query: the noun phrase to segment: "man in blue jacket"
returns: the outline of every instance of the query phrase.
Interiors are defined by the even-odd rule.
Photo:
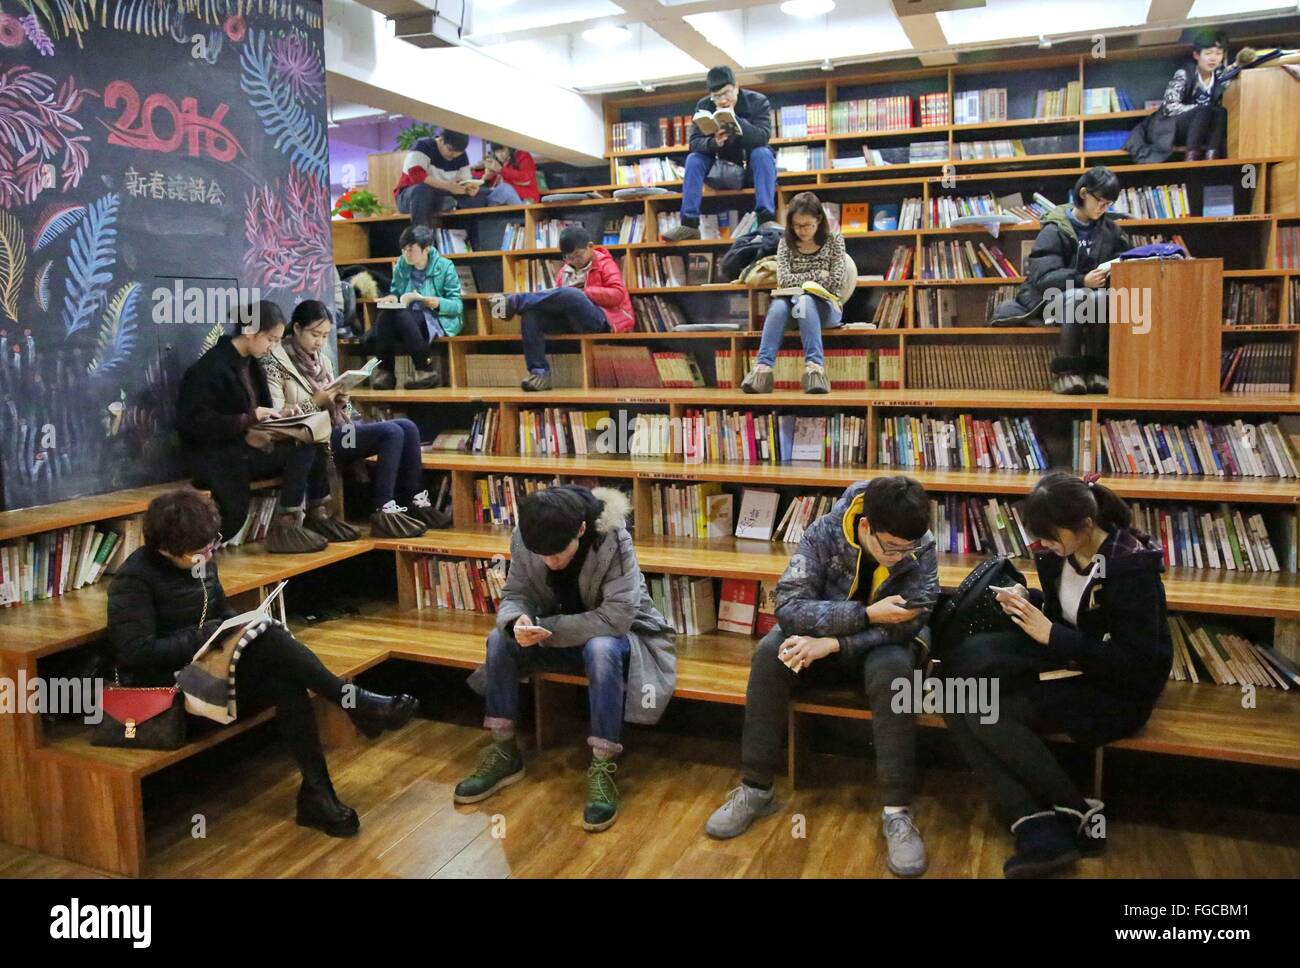
[[[900,474],[851,484],[831,512],[810,525],[777,585],[775,610],[778,625],[759,641],[751,662],[742,743],[743,781],[708,821],[705,832],[718,839],[741,835],[756,818],[775,811],[774,778],[782,764],[788,705],[796,685],[863,683],[872,711],[877,775],[884,807],[882,830],[887,842],[887,864],[894,873],[906,876],[923,874],[927,864],[924,846],[909,809],[916,787],[915,726],[911,713],[894,712],[891,704],[896,680],[908,680],[925,651],[926,621],[939,592],[935,543],[929,529],[929,499],[921,484]]]
[[[686,161],[682,192],[681,225],[663,234],[666,241],[682,241],[700,238],[699,222],[701,201],[705,181],[718,161],[733,163],[737,184],[714,184],[715,188],[737,188],[751,184],[755,192],[755,210],[759,227],[775,220],[776,159],[768,143],[771,130],[771,107],[767,97],[755,91],[739,89],[731,67],[720,66],[709,69],[706,82],[710,93],[698,102],[690,139],[690,152]],[[718,123],[713,117],[718,111],[731,112],[735,123]],[[738,173],[740,166],[745,168],[743,182]]]

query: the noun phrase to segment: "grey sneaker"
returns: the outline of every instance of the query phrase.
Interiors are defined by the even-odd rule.
[[[807,363],[801,382],[804,393],[821,394],[829,393],[831,388],[830,383],[823,366],[811,363]]]
[[[706,834],[716,839],[731,839],[747,831],[754,819],[774,813],[777,805],[773,789],[765,792],[742,783],[730,793],[727,801],[712,814],[706,824]]]
[[[377,390],[390,390],[396,388],[396,381],[395,374],[390,370],[377,369],[371,377],[371,388]]]
[[[664,241],[675,242],[680,241],[697,240],[701,238],[701,233],[698,227],[682,224],[664,233],[662,237]]]
[[[774,385],[774,372],[772,367],[760,364],[756,364],[754,368],[748,373],[740,385],[743,392],[757,394],[772,393]]]
[[[882,815],[882,831],[887,843],[887,865],[894,874],[901,876],[916,876],[925,872],[928,864],[924,843],[909,811]]]
[[[1058,373],[1053,378],[1052,389],[1056,394],[1073,395],[1080,395],[1087,393],[1087,386],[1082,376],[1077,373]]]
[[[526,391],[534,392],[537,391],[543,391],[552,389],[552,379],[549,372],[543,374],[535,373],[531,373],[526,379],[521,382],[521,388]]]
[[[490,313],[492,318],[501,320],[505,320],[511,315],[509,311],[508,298],[507,294],[494,294],[489,297]]]
[[[1090,373],[1085,376],[1086,389],[1089,394],[1100,394],[1109,392],[1109,383],[1107,375],[1099,373]]]
[[[405,390],[417,390],[437,388],[441,386],[441,377],[437,371],[426,371],[416,370],[412,379],[407,381],[404,385]]]

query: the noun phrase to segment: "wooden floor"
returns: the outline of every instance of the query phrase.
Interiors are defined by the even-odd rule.
[[[475,764],[484,734],[469,726],[418,719],[401,732],[330,754],[336,788],[362,816],[362,833],[344,842],[295,826],[291,818],[298,777],[276,744],[254,752],[236,768],[223,767],[182,794],[170,794],[150,809],[148,877],[264,877],[886,877],[874,785],[866,765],[844,757],[819,757],[811,784],[792,796],[782,787],[783,809],[735,841],[717,843],[703,836],[702,825],[735,781],[735,743],[642,731],[621,765],[622,812],[613,829],[589,835],[580,828],[585,756],[578,746],[528,756],[528,778],[480,805],[456,808],[451,801],[452,786]],[[1079,877],[1300,877],[1300,835],[1295,816],[1254,809],[1216,808],[1136,797],[1124,796],[1124,815],[1113,818],[1107,856],[1079,864]],[[930,853],[930,877],[998,877],[1010,843],[968,774],[952,770],[928,769],[916,813]],[[0,878],[100,876],[88,868],[0,845]],[[206,816],[207,837],[191,837],[193,817]],[[794,836],[799,815],[804,818],[806,837]]]

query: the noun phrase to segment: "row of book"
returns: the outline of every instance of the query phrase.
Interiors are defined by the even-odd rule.
[[[535,244],[537,248],[558,248],[560,243],[560,236],[564,229],[570,227],[584,228],[583,221],[576,219],[561,219],[557,218],[542,220],[535,224]],[[503,243],[503,249],[510,248]]]
[[[560,478],[544,479],[501,474],[490,474],[474,480],[473,491],[472,519],[476,524],[513,528],[518,521],[517,506],[520,498],[560,483]]]
[[[526,247],[526,232],[523,223],[509,223],[504,226],[500,247],[501,251],[523,251]]]
[[[1185,505],[1154,505],[1130,502],[1134,526],[1152,535],[1161,544],[1166,567],[1188,567],[1235,571],[1272,572],[1296,572],[1294,533],[1283,536],[1279,528],[1279,537],[1286,537],[1280,556],[1275,550],[1262,514],[1258,512],[1250,513],[1224,503],[1215,509]],[[1290,514],[1290,530],[1294,532],[1295,514]]]
[[[954,219],[973,215],[1004,214],[999,202],[991,192],[981,195],[959,196],[937,196],[930,199],[928,205],[923,206],[924,220],[923,228],[950,228]],[[909,199],[904,202],[905,208],[908,202],[922,203],[922,199]],[[902,224],[904,219],[900,219],[900,228],[907,228],[915,226]]]
[[[0,606],[12,606],[59,597],[66,593],[97,583],[105,573],[115,572],[118,566],[143,543],[142,520],[138,516],[112,522],[74,526],[24,537],[0,545]]]
[[[1023,524],[1017,504],[1006,499],[948,494],[938,499],[932,498],[930,502],[930,528],[936,540],[936,550],[942,553],[992,555],[1026,558],[1032,558],[1030,548],[1035,541]]]
[[[828,133],[828,115],[826,103],[815,103],[786,105],[774,110],[772,136],[776,138],[799,138],[819,136]]]
[[[681,325],[686,325],[688,321],[681,309],[671,300],[666,297],[656,296],[632,296],[632,303],[638,331],[651,333],[672,331]]]
[[[1064,87],[1057,89],[1040,89],[1035,96],[1034,118],[1039,119],[1078,116],[1082,110],[1082,82],[1075,80],[1067,82]]]
[[[1282,393],[1291,392],[1295,341],[1281,342],[1252,342],[1224,349],[1221,361],[1221,391],[1237,393]]]
[[[265,539],[277,509],[278,499],[278,491],[255,492],[250,499],[249,510],[244,522],[238,532],[227,539],[225,543],[230,546],[259,543]]]
[[[907,310],[908,294],[906,290],[884,290],[874,311],[870,322],[878,329],[897,329],[903,326]]]
[[[1253,642],[1232,630],[1220,627],[1176,613],[1168,618],[1173,651],[1170,679],[1197,683],[1204,681],[1222,685],[1252,685],[1287,690],[1300,685],[1300,666],[1278,651]]]
[[[911,278],[914,265],[914,247],[909,245],[895,247],[883,278],[890,281],[903,281]]]
[[[1053,466],[1030,418],[1022,416],[976,419],[970,414],[961,414],[954,417],[900,415],[882,419],[879,439],[878,462],[882,467],[901,469],[986,469],[1010,471],[1043,471]]]
[[[1113,206],[1115,212],[1124,213],[1134,218],[1153,219],[1171,219],[1188,217],[1192,214],[1188,196],[1186,183],[1165,185],[1122,188]]]
[[[644,287],[675,287],[707,285],[715,281],[715,252],[693,252],[686,255],[641,254],[636,257],[636,265],[640,285]]]
[[[1055,347],[1042,342],[1023,342],[1011,345],[950,345],[912,344],[908,351],[908,386],[920,389],[1020,390],[1047,390],[1051,385],[1050,364],[1055,354]]]
[[[648,157],[629,163],[622,163],[615,165],[615,184],[621,186],[653,186],[663,183],[680,181],[684,176],[684,167],[668,157]]]
[[[827,156],[826,147],[819,145],[788,145],[778,147],[776,154],[776,166],[778,171],[798,172],[824,170],[827,166]]]
[[[1020,273],[998,246],[980,242],[976,245],[970,240],[950,240],[928,243],[924,246],[921,279],[964,279],[998,277],[1003,278],[1018,278]]]
[[[697,388],[707,386],[698,362],[692,354],[670,351],[651,351],[648,347],[638,346],[598,344],[592,347],[594,386],[602,388]]]
[[[637,244],[645,241],[645,217],[641,215],[627,215],[621,219],[615,218],[605,221],[602,233],[602,243],[606,245],[623,244]]]
[[[635,121],[615,123],[611,125],[611,151],[620,151],[641,150],[657,146],[650,144],[650,128],[645,122]]]
[[[450,229],[440,228],[435,230],[435,248],[441,254],[467,253],[473,251],[472,247],[469,241],[469,229]]]
[[[500,421],[498,411],[494,408],[479,411],[475,414],[468,429],[448,429],[437,432],[431,442],[423,446],[424,450],[430,453],[445,452],[458,452],[492,454],[497,452]]]
[[[1130,419],[1107,419],[1100,423],[1102,468],[1116,474],[1296,478],[1300,473],[1297,449],[1300,433],[1289,436],[1277,423],[1268,421],[1255,424],[1238,419],[1230,423],[1213,424],[1201,419],[1187,426]],[[1091,441],[1091,421],[1073,421],[1077,428]],[[1091,468],[1085,451],[1083,466]]]
[[[957,150],[958,160],[975,160],[1026,157],[1031,154],[1037,154],[1043,152],[1029,152],[1021,139],[997,139],[995,140],[965,141],[954,141],[954,146]]]
[[[1133,105],[1127,94],[1123,89],[1107,86],[1108,87],[1089,88],[1084,91],[1083,114],[1087,115],[1111,113],[1134,110]]]
[[[451,559],[422,556],[414,560],[413,567],[416,607],[420,609],[433,607],[491,614],[496,612],[504,593],[508,564],[502,560],[492,562],[482,559]]]
[[[944,141],[915,141],[908,144],[908,163],[919,163],[949,160],[948,142]]]
[[[1300,225],[1294,226],[1278,226],[1277,231],[1275,258],[1276,267],[1282,269],[1300,269]]]
[[[1138,247],[1156,244],[1174,244],[1181,248],[1192,258],[1190,248],[1181,234],[1175,233],[1167,236],[1162,233],[1135,233],[1129,232],[1129,237],[1133,247]]]
[[[954,124],[972,124],[1003,121],[1007,120],[1007,88],[987,88],[975,90],[955,91],[953,98],[953,114]]]
[[[890,347],[880,348],[827,348],[823,352],[825,370],[833,390],[900,389],[899,349]],[[805,364],[802,349],[783,349],[778,351],[773,373],[775,390],[800,391]],[[730,373],[731,350],[720,350],[715,353],[716,372],[719,376],[719,389],[732,388],[730,382],[723,383],[723,375]],[[757,362],[757,349],[742,350],[741,360],[744,372],[748,372]]]
[[[681,457],[686,464],[715,463],[779,464],[791,461],[805,461],[831,466],[855,466],[864,464],[866,459],[866,426],[864,418],[842,413],[811,416],[724,410],[687,410],[680,419],[680,432],[675,423],[654,422],[653,429],[659,430],[658,449],[649,456]]]
[[[687,147],[691,136],[693,121],[691,115],[675,115],[671,116],[661,116],[658,120],[658,129],[660,141],[659,147],[675,146],[680,147]]]
[[[522,354],[466,353],[465,358],[467,387],[518,387],[521,382],[528,377],[528,369]],[[553,385],[558,388],[574,388],[583,386],[582,359],[579,353],[553,353],[546,356],[551,373]]]
[[[723,492],[721,483],[710,482],[697,484],[653,484],[651,490],[651,531],[654,536],[703,540],[732,536],[734,495]]]
[[[647,583],[652,602],[678,635],[699,635],[716,630],[718,626],[712,578],[693,578],[685,576],[650,576]]]
[[[1277,325],[1280,319],[1280,285],[1276,282],[1259,283],[1233,279],[1227,281],[1227,286],[1223,294],[1223,324],[1228,325]]]

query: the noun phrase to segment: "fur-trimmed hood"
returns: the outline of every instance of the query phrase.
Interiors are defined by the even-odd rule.
[[[595,523],[595,530],[599,533],[609,533],[626,527],[627,519],[630,513],[630,502],[624,493],[614,488],[606,487],[596,487],[591,489],[591,494],[603,505]]]

